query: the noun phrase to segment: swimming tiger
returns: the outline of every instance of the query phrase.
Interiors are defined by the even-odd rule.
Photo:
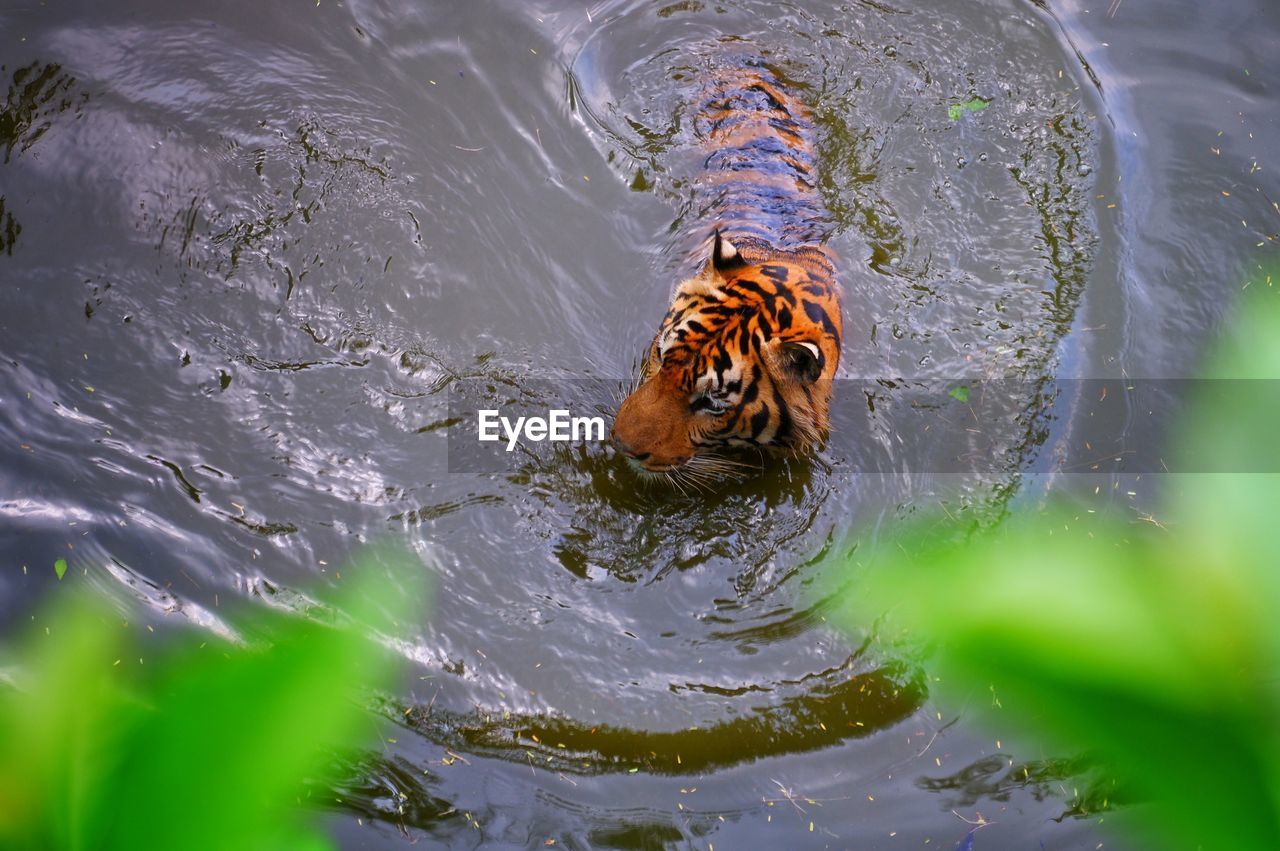
[[[706,156],[694,190],[703,194],[714,219],[700,272],[675,286],[672,301],[641,364],[641,383],[620,404],[611,432],[613,445],[643,471],[699,480],[734,468],[722,452],[732,448],[759,448],[782,453],[802,452],[826,438],[832,382],[840,358],[842,321],[834,258],[824,243],[826,216],[817,188],[815,130],[809,111],[762,60],[750,59],[719,73],[719,80],[703,89],[694,112],[693,133]]]

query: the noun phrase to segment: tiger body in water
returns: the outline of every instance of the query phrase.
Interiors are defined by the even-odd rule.
[[[642,362],[640,384],[621,403],[610,435],[616,448],[644,472],[699,481],[737,469],[725,455],[747,447],[783,454],[804,452],[822,441],[828,432],[832,386],[841,351],[842,317],[834,256],[825,245],[827,217],[817,187],[816,130],[807,108],[760,59],[749,59],[717,72],[718,79],[702,88],[694,113],[693,133],[706,158],[696,184],[713,221],[707,222],[706,258],[695,275],[680,282]]]

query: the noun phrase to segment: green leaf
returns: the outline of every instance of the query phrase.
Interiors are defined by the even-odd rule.
[[[324,622],[262,609],[232,618],[245,641],[232,645],[189,631],[167,637],[163,651],[147,645],[146,656],[131,638],[136,633],[106,601],[83,592],[61,595],[13,661],[21,674],[23,690],[0,689],[0,847],[60,849],[133,849],[158,847],[162,836],[188,849],[330,848],[333,844],[306,822],[302,801],[332,788],[342,752],[379,742],[378,716],[367,708],[374,694],[391,687],[399,656],[387,650],[398,624],[420,622],[417,587],[422,565],[404,560],[400,566],[364,561],[347,569],[337,601],[317,612]]]
[[[1280,670],[1280,573],[1275,568],[1280,536],[1274,508],[1280,504],[1280,474],[1247,472],[1274,453],[1274,415],[1280,407],[1280,294],[1259,288],[1244,295],[1226,340],[1211,357],[1170,458],[1170,468],[1199,472],[1161,477],[1167,505],[1141,523],[1081,511],[1078,503],[1018,512],[990,533],[963,537],[948,523],[907,528],[879,547],[862,550],[843,622],[859,632],[884,617],[877,634],[905,636],[910,645],[937,647],[927,664],[938,679],[939,698],[1003,733],[1019,727],[1066,755],[1088,752],[1103,760],[1129,799],[1144,803],[1132,815],[1151,831],[1137,847],[1191,848],[1280,848],[1280,689],[1275,673]],[[999,703],[970,698],[991,689]],[[968,388],[956,387],[949,395],[963,402]]]
[[[1187,470],[1195,473],[1172,480],[1172,508],[1207,568],[1241,570],[1255,564],[1258,572],[1251,578],[1280,600],[1280,573],[1253,558],[1266,551],[1280,552],[1280,524],[1275,523],[1275,506],[1280,505],[1280,475],[1273,472],[1252,472],[1260,467],[1275,471],[1276,465],[1258,461],[1276,457],[1275,418],[1280,406],[1280,293],[1264,287],[1250,287],[1243,292],[1226,336],[1207,361],[1194,401],[1185,419],[1181,441],[1169,461],[1172,471]]]
[[[1101,754],[1131,793],[1150,801],[1154,828],[1196,847],[1280,847],[1280,750],[1272,733],[1280,703],[1267,678],[1280,664],[1269,648],[1277,599],[1259,599],[1257,587],[1233,571],[1209,571],[1166,531],[1053,510],[1042,515],[1016,518],[995,534],[959,545],[920,548],[910,531],[874,555],[845,624],[862,626],[889,612],[887,624],[939,647],[930,663],[941,682],[939,700],[961,707],[1005,736],[1011,727],[1036,730],[1051,748]],[[999,698],[1000,710],[965,698],[990,687]]]
[[[948,108],[948,112],[949,118],[953,121],[959,120],[966,112],[977,112],[989,107],[990,101],[975,97],[968,100],[952,104]]]
[[[962,403],[968,403],[970,398],[970,389],[966,386],[962,385],[951,389],[948,394],[951,397]]]
[[[55,572],[59,581],[63,578],[67,570],[67,563],[65,559],[60,558],[55,561],[54,566]]]

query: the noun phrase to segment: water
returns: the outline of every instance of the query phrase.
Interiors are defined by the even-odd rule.
[[[1107,847],[1080,766],[938,712],[917,670],[882,645],[871,624],[849,638],[830,629],[831,587],[858,580],[842,563],[888,527],[938,509],[981,525],[1057,489],[1090,508],[1138,516],[1158,494],[1158,477],[1131,472],[1072,473],[1045,461],[1089,416],[1078,394],[1039,392],[1050,379],[1186,377],[1280,226],[1274,177],[1278,12],[1264,2],[928,2],[325,3],[311,4],[37,4],[0,10],[0,150],[0,518],[0,623],[12,632],[53,588],[55,557],[109,599],[142,601],[137,625],[229,631],[217,612],[231,601],[300,608],[369,542],[402,541],[422,554],[436,581],[437,603],[411,630],[412,675],[384,707],[402,728],[333,811],[333,828],[349,846],[401,847],[416,837],[447,845],[610,847],[954,847],[979,813],[996,823],[975,836],[989,847]],[[784,462],[718,493],[684,495],[643,488],[600,445],[472,461],[473,438],[449,401],[467,387],[502,406],[565,404],[604,413],[648,341],[699,227],[684,82],[715,55],[707,45],[724,34],[758,45],[812,105],[821,132],[822,187],[847,288],[844,376],[832,443],[811,462]],[[972,431],[954,422],[925,431],[913,411],[915,387],[1012,378],[1011,416],[983,425],[982,464],[956,471],[951,459],[980,451]],[[1123,411],[1114,438],[1125,446],[1160,445],[1167,422]],[[988,106],[952,117],[950,107],[975,98]]]

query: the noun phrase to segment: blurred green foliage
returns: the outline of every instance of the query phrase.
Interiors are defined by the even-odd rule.
[[[968,539],[943,523],[908,530],[869,556],[860,553],[845,624],[862,625],[888,612],[880,635],[930,648],[926,662],[943,702],[975,697],[966,707],[998,730],[1019,729],[1062,751],[1086,752],[1102,760],[1128,798],[1148,803],[1132,812],[1166,848],[1280,849],[1280,505],[1280,475],[1205,473],[1156,476],[1165,510],[1130,521],[1061,503],[1014,516],[994,530]],[[1199,470],[1242,470],[1276,454],[1276,379],[1280,378],[1280,297],[1272,290],[1246,292],[1239,316],[1208,364],[1201,392],[1184,419],[1174,457]]]
[[[303,617],[266,609],[241,612],[237,626],[245,641],[235,644],[184,629],[165,637],[163,651],[143,650],[117,608],[84,590],[58,585],[57,598],[9,659],[13,687],[0,686],[0,847],[30,849],[322,849],[332,845],[305,817],[305,797],[333,787],[340,755],[375,740],[376,720],[366,707],[374,690],[391,686],[396,658],[377,641],[405,616],[419,617],[423,596],[417,589],[421,566],[382,552],[348,570],[338,598]]]

